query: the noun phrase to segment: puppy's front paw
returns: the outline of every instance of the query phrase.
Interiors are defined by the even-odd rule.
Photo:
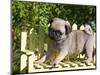
[[[51,65],[52,67],[56,67],[57,64],[56,63],[52,63]]]
[[[92,58],[88,58],[86,61],[86,63],[91,63],[92,62]]]
[[[93,65],[92,59],[87,59],[85,62],[85,64],[89,66]]]

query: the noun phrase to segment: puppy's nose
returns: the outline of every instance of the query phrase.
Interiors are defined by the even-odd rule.
[[[57,35],[55,36],[60,37],[60,34],[58,33],[55,34]]]

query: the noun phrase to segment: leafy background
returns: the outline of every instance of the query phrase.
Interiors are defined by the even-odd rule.
[[[41,39],[41,35],[43,39],[44,38],[46,37],[42,35],[47,34],[48,30],[48,27],[47,29],[49,19],[56,17],[57,17],[61,18],[65,20],[69,20],[71,22],[71,26],[74,22],[75,23],[78,25],[78,29],[82,24],[89,23],[92,27],[93,29],[96,33],[96,6],[77,5],[66,4],[44,3],[40,2],[42,3],[36,2],[29,2],[17,1],[13,0],[12,3],[12,72],[15,73],[20,73],[20,58],[21,54],[19,52],[21,48],[21,31],[24,30],[20,28],[23,26],[26,26],[27,30],[31,30],[29,29],[34,28],[34,29],[33,33],[34,32],[33,36],[34,34],[33,42],[40,41],[39,40],[40,37]],[[40,44],[38,43],[40,42],[37,42],[37,44],[35,43],[36,46],[35,47]],[[41,44],[44,40],[42,39],[40,43]],[[44,34],[40,34],[43,33],[44,33]],[[34,48],[33,50],[35,50]]]

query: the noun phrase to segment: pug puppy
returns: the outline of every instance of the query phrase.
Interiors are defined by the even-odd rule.
[[[50,57],[58,52],[58,53],[57,57],[53,61],[51,65],[54,66],[56,65],[65,58],[66,55],[71,54],[69,55],[74,54],[81,54],[79,53],[83,52],[83,50],[86,50],[87,57],[88,57],[86,61],[88,63],[92,61],[93,47],[93,33],[92,28],[88,25],[86,25],[84,30],[73,30],[72,32],[71,27],[71,26],[69,22],[59,18],[55,18],[50,21],[50,26],[48,28],[48,36],[50,37],[52,44],[51,46],[50,44],[47,54],[43,56],[40,60],[36,61],[35,60],[35,64],[41,64],[49,59],[49,57]]]

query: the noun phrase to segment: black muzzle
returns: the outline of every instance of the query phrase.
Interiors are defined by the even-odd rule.
[[[50,27],[48,29],[48,34],[51,39],[57,41],[61,40],[61,36],[64,34],[58,30],[55,30]]]

